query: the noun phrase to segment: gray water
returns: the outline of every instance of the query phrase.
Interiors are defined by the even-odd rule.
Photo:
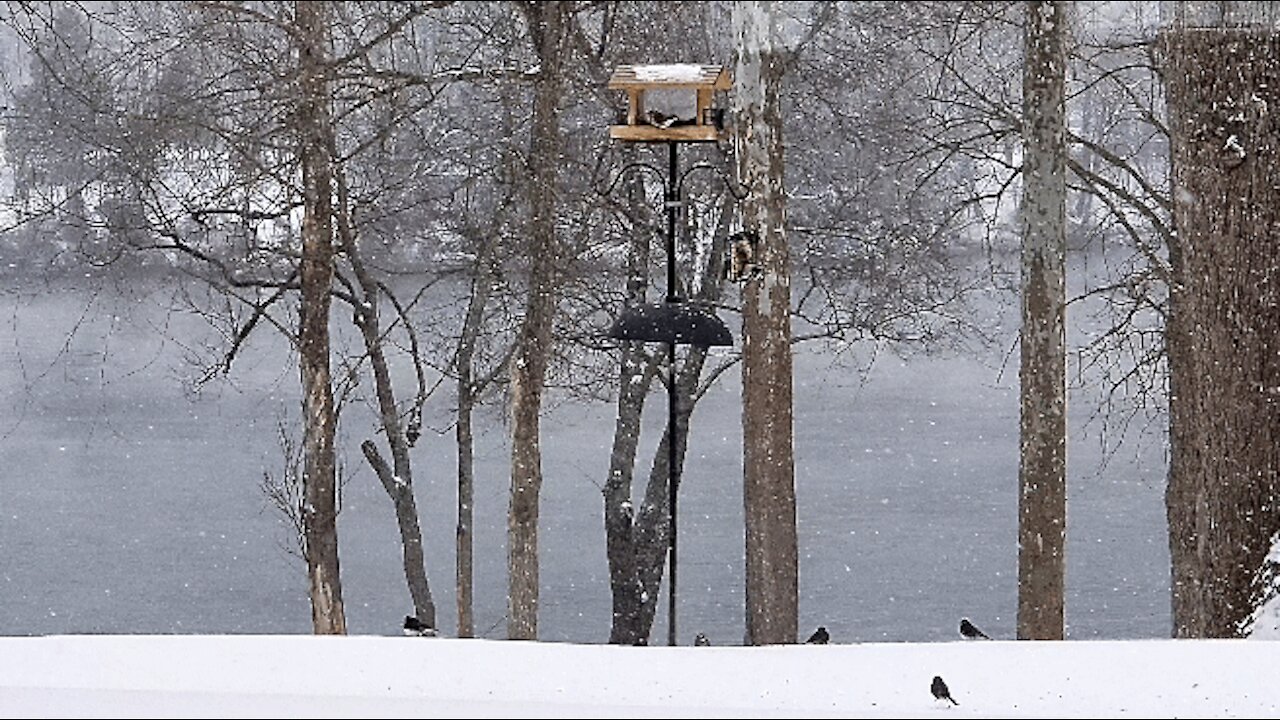
[[[259,489],[265,472],[281,474],[277,426],[298,419],[297,364],[282,341],[264,333],[247,348],[229,375],[194,390],[192,357],[207,357],[210,329],[200,318],[172,311],[172,290],[161,283],[126,290],[91,275],[72,287],[8,289],[0,299],[0,635],[79,633],[306,633],[310,628],[304,564],[290,552],[290,529]],[[868,375],[818,349],[801,347],[795,360],[796,448],[802,637],[824,624],[835,642],[950,640],[963,614],[995,637],[1012,638],[1015,630],[1018,416],[1016,356],[1006,365],[1001,352],[915,358],[879,357]],[[1075,392],[1069,449],[1068,636],[1073,639],[1167,637],[1169,572],[1163,506],[1165,462],[1159,436],[1133,440],[1104,465],[1096,425],[1085,425],[1092,395]],[[604,642],[610,614],[600,491],[611,440],[614,410],[609,406],[559,402],[544,417],[540,638],[553,641]],[[681,643],[702,630],[717,644],[740,644],[743,634],[743,557],[740,389],[732,369],[697,407],[681,491],[679,613]],[[344,417],[343,445],[347,476],[339,525],[343,589],[352,634],[396,634],[411,605],[400,568],[399,542],[391,504],[357,451],[372,424],[353,410]],[[476,516],[476,628],[481,637],[505,635],[505,525],[508,449],[500,407],[478,416]],[[446,417],[452,401],[443,391],[432,399],[435,421],[413,452],[432,586],[445,634],[454,630],[454,448]],[[665,411],[664,398],[656,395],[648,408],[641,448],[650,457]],[[665,638],[665,589],[654,637]]]

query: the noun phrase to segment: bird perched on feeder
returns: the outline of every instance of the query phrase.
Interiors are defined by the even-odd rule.
[[[953,699],[946,684],[940,676],[934,676],[931,685],[931,691],[936,700],[945,700],[950,702],[954,705],[958,705],[957,701]]]
[[[405,616],[403,627],[404,634],[408,636],[422,636],[429,637],[436,636],[437,633],[435,629],[423,623],[416,616]]]
[[[695,646],[710,646],[711,644],[708,637],[702,632],[700,632],[695,636],[694,643]]]
[[[967,639],[974,639],[981,638],[990,640],[991,638],[977,627],[967,618],[962,618],[959,627],[960,634]]]
[[[646,112],[646,119],[651,125],[661,128],[669,128],[676,124],[679,120],[678,116],[666,114],[660,111],[651,109]]]
[[[829,633],[824,626],[819,626],[816,631],[812,634],[806,642],[808,644],[828,644],[830,639]]]

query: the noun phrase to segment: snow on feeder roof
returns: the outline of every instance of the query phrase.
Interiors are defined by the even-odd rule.
[[[727,71],[718,65],[686,64],[655,64],[653,65],[625,65],[617,67],[609,80],[608,87],[612,89],[627,89],[632,87],[653,88],[660,86],[694,89],[704,87],[715,89],[729,89],[729,77]]]
[[[729,89],[731,81],[728,72],[720,65],[688,64],[654,64],[650,65],[624,65],[616,68],[606,87],[627,91],[629,103],[625,124],[610,126],[610,136],[614,139],[635,142],[714,142],[722,139],[723,123],[723,110],[711,107],[715,91]],[[645,92],[651,90],[693,90],[696,94],[693,117],[689,119],[645,108]]]

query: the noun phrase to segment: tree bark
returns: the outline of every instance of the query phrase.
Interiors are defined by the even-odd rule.
[[[749,192],[742,206],[743,228],[758,233],[757,262],[761,272],[743,287],[743,402],[746,583],[746,644],[795,643],[798,629],[798,561],[795,508],[789,257],[785,233],[782,126],[780,92],[783,69],[782,54],[773,47],[774,11],[772,2],[735,2],[733,10],[734,36],[737,42],[733,100],[737,125],[735,138],[740,182]]]
[[[300,88],[297,115],[304,196],[302,235],[299,359],[303,399],[304,429],[303,464],[305,539],[314,633],[321,634],[345,634],[346,628],[339,572],[335,446],[336,415],[331,384],[329,325],[331,284],[333,279],[332,197],[333,181],[329,147],[333,134],[328,105],[329,99],[325,65],[328,40],[326,3],[299,1],[294,5],[298,27]]]
[[[1170,254],[1174,277],[1166,339],[1170,374],[1170,466],[1166,499],[1171,553],[1173,635],[1177,637],[1237,637],[1247,632],[1251,615],[1269,589],[1255,582],[1275,533],[1280,530],[1280,399],[1280,263],[1280,124],[1275,120],[1280,103],[1280,36],[1275,35],[1275,6],[1263,3],[1178,3],[1175,24],[1165,28],[1161,39],[1172,145],[1174,220],[1177,240]],[[1233,18],[1236,27],[1213,26]],[[1249,19],[1267,22],[1250,26]]]
[[[667,426],[655,452],[638,514],[631,501],[643,403],[662,368],[663,354],[644,355],[638,343],[624,343],[620,367],[618,413],[608,475],[604,488],[606,542],[610,576],[613,611],[610,644],[647,645],[651,637],[669,544],[668,483],[669,446],[673,431],[681,439],[676,449],[678,468],[683,468],[691,416],[699,396],[699,387],[707,356],[706,348],[692,347],[678,369],[676,429]],[[722,298],[724,244],[735,202],[726,194],[717,227],[708,234],[712,240],[704,275],[697,283],[696,301],[713,305]],[[648,264],[651,236],[633,227],[628,257],[627,301],[633,305],[643,302],[648,284]],[[642,217],[643,186],[637,183],[628,202],[633,219]]]
[[[456,363],[457,377],[457,421],[455,429],[458,460],[458,484],[456,538],[456,597],[458,638],[474,637],[473,593],[474,581],[474,435],[472,422],[479,389],[474,372],[474,358],[492,282],[487,251],[482,248],[476,262],[469,301],[458,346]]]
[[[707,349],[695,346],[690,348],[677,372],[677,390],[676,423],[673,429],[668,421],[654,454],[640,513],[636,518],[632,531],[635,581],[635,587],[639,589],[638,603],[633,621],[638,630],[637,644],[648,644],[656,614],[666,562],[671,529],[669,512],[670,446],[673,434],[677,441],[675,459],[678,469],[682,470],[685,462],[689,428],[699,382],[707,355]]]
[[[555,269],[558,255],[555,229],[557,181],[562,142],[558,124],[562,77],[562,60],[567,10],[565,3],[554,1],[521,4],[541,71],[535,85],[529,159],[529,211],[531,215],[527,254],[530,264],[528,296],[511,368],[512,463],[508,526],[508,637],[512,639],[537,639],[539,585],[538,522],[542,477],[539,419],[555,311]]]
[[[635,514],[632,501],[633,476],[638,448],[643,407],[657,371],[656,363],[647,360],[641,342],[622,342],[619,372],[619,395],[608,477],[603,487],[604,519],[612,605],[612,620],[609,640],[610,644],[647,644],[648,631],[640,622],[641,610],[645,597],[645,588],[639,577],[637,551],[639,538],[635,537]],[[631,228],[627,259],[627,307],[638,306],[645,301],[648,279],[650,234],[640,230],[640,219],[646,215],[640,206],[644,201],[643,181],[639,179],[628,186]],[[631,146],[624,150],[626,162],[633,162],[634,153]]]
[[[436,629],[436,610],[432,597],[426,572],[421,530],[411,480],[407,480],[383,459],[374,441],[366,440],[361,445],[362,451],[393,503],[402,545],[402,564],[417,619],[427,626]]]
[[[335,214],[341,247],[355,277],[358,293],[354,287],[353,322],[361,333],[372,374],[381,427],[392,457],[390,466],[383,458],[375,442],[367,440],[361,444],[362,451],[393,504],[402,546],[402,565],[416,618],[428,627],[436,628],[436,610],[430,588],[419,518],[414,492],[410,450],[412,443],[407,436],[397,402],[385,347],[387,340],[381,323],[380,302],[383,292],[390,294],[369,270],[361,253],[351,215],[351,201],[345,174],[340,166],[334,174],[338,206]],[[405,323],[404,332],[409,335],[415,364],[418,360],[414,330]],[[340,157],[334,136],[330,136],[330,157]]]
[[[1020,218],[1022,233],[1022,304],[1020,385],[1021,391],[1017,638],[1056,640],[1064,639],[1064,603],[1066,512],[1065,220],[1065,36],[1067,31],[1064,2],[1028,2],[1024,40],[1023,115],[1024,161],[1022,171],[1023,195]]]

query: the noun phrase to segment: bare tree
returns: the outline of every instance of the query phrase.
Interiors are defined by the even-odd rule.
[[[512,433],[511,485],[508,524],[508,636],[512,639],[536,639],[539,583],[538,520],[542,473],[539,422],[556,306],[557,242],[556,234],[557,181],[561,146],[558,109],[564,73],[569,8],[565,2],[522,2],[520,6],[541,72],[535,86],[530,135],[528,208],[530,219],[527,239],[529,270],[528,295],[516,350],[510,364]]]
[[[334,441],[337,423],[330,373],[329,310],[334,273],[333,206],[334,185],[330,149],[335,141],[329,113],[327,4],[301,1],[295,4],[299,58],[299,97],[297,115],[300,166],[302,171],[304,207],[300,272],[301,297],[298,341],[304,412],[303,479],[306,504],[306,549],[314,630],[318,634],[346,634],[346,623],[339,575],[336,468]]]
[[[1172,567],[1173,634],[1177,637],[1234,637],[1245,633],[1253,612],[1270,589],[1254,582],[1280,526],[1280,389],[1280,265],[1280,196],[1274,179],[1280,175],[1280,148],[1274,110],[1280,102],[1280,14],[1273,4],[1246,2],[1176,2],[1161,39],[1172,146],[1173,219],[1178,233],[1170,257],[1173,275],[1167,336],[1169,368],[1170,462],[1167,501]]]
[[[620,349],[618,409],[607,477],[603,490],[606,553],[610,570],[612,617],[609,642],[613,644],[647,644],[649,632],[643,621],[643,608],[647,599],[655,607],[659,588],[645,584],[644,559],[661,566],[665,535],[656,531],[658,523],[650,518],[660,514],[665,504],[665,483],[660,491],[655,487],[653,500],[646,496],[637,515],[632,498],[633,477],[639,443],[643,405],[658,373],[658,358],[646,355],[642,342],[623,342]],[[625,307],[635,307],[644,303],[648,286],[650,246],[653,238],[648,226],[643,176],[636,176],[628,185],[622,214],[629,229],[626,258]],[[635,162],[635,146],[627,145],[622,156],[628,163]],[[641,547],[649,548],[646,555],[641,557]],[[662,456],[666,457],[665,438]]]
[[[633,497],[642,413],[646,398],[656,382],[664,376],[665,352],[657,353],[640,342],[622,342],[619,370],[617,416],[607,478],[603,490],[607,558],[610,570],[612,617],[610,644],[648,645],[656,613],[670,540],[669,494],[671,443],[676,442],[674,455],[678,470],[684,467],[690,421],[700,399],[714,381],[738,361],[735,353],[723,358],[704,374],[709,359],[707,347],[691,346],[682,358],[677,356],[675,425],[666,424],[654,453],[637,510]],[[698,255],[704,247],[707,264],[681,263],[676,275],[690,279],[684,285],[693,302],[713,306],[722,302],[725,246],[736,199],[730,192],[708,197],[705,212],[687,212],[682,226],[692,242],[687,255]],[[631,184],[624,206],[628,232],[625,308],[644,303],[649,274],[650,244],[654,235],[642,181]],[[685,208],[699,208],[698,200],[685,198]]]
[[[785,234],[782,123],[780,99],[784,60],[775,45],[776,10],[771,2],[736,2],[733,9],[734,36],[738,45],[735,59],[733,99],[739,180],[748,194],[742,205],[743,228],[759,237],[754,256],[759,270],[743,287],[743,414],[746,587],[746,642],[751,645],[796,642],[798,619],[798,569],[793,446],[790,263]]]
[[[195,308],[225,333],[227,346],[201,381],[227,372],[256,329],[274,327],[303,349],[308,417],[328,415],[323,437],[308,433],[304,448],[331,453],[341,394],[352,398],[360,373],[371,374],[378,434],[386,439],[385,451],[371,438],[361,448],[396,508],[405,573],[416,614],[434,624],[409,458],[428,390],[423,354],[411,316],[424,288],[406,302],[377,260],[392,238],[403,247],[403,227],[419,224],[430,197],[446,192],[418,178],[421,168],[407,167],[393,148],[429,125],[427,112],[450,84],[480,73],[431,65],[447,63],[460,43],[441,30],[427,62],[412,42],[427,11],[450,3],[249,7],[227,3],[201,3],[198,7],[129,5],[83,12],[83,23],[99,23],[91,53],[51,54],[42,48],[61,48],[52,18],[66,8],[31,4],[14,17],[50,81],[97,129],[63,127],[45,135],[55,143],[63,132],[86,141],[84,176],[93,178],[93,195],[111,200],[84,211],[90,240],[104,235],[112,242],[99,252],[106,262],[135,251],[160,251],[179,269],[214,288],[212,308]],[[327,343],[331,299],[348,304],[365,351],[339,357],[335,373]],[[304,522],[335,529],[336,502],[327,511],[323,483],[304,491]],[[388,367],[397,352],[407,356],[415,370],[408,402],[401,401]],[[318,543],[308,531],[304,549],[336,551],[336,534]],[[113,60],[146,71],[106,77]],[[326,474],[322,463],[304,468],[305,484]],[[306,222],[300,244],[293,219],[300,208]],[[134,102],[107,102],[98,85]],[[296,323],[285,316],[300,296],[301,318]],[[332,584],[315,587],[333,607]],[[324,577],[336,577],[336,554]],[[325,308],[312,308],[323,290]],[[37,169],[40,159],[31,155],[27,167]],[[310,63],[302,73],[294,55]],[[310,52],[295,54],[306,38]]]
[[[487,389],[497,384],[510,359],[515,343],[507,339],[511,332],[492,327],[490,304],[513,305],[515,299],[502,294],[502,251],[512,245],[504,239],[512,223],[513,208],[519,196],[513,139],[518,135],[515,115],[518,105],[510,83],[500,86],[498,96],[501,136],[508,141],[501,146],[496,162],[498,182],[486,189],[481,206],[467,215],[476,219],[464,230],[474,254],[469,266],[469,290],[456,343],[452,367],[456,383],[456,408],[455,433],[457,460],[457,514],[455,540],[456,569],[455,580],[458,637],[473,637],[475,632],[474,613],[474,554],[475,440],[474,417]]]
[[[1019,515],[1019,591],[1017,636],[1021,639],[1064,639],[1063,607],[1065,583],[1066,486],[1065,213],[1065,93],[1067,17],[1063,2],[1033,2],[1026,4],[1023,116],[1022,278],[1020,472]]]
[[[456,561],[455,577],[458,638],[474,637],[474,436],[473,423],[474,411],[481,392],[489,381],[476,377],[475,358],[485,310],[494,280],[489,266],[491,261],[483,243],[475,264],[470,294],[455,358],[457,394],[457,414],[455,430],[458,465],[458,487],[455,547]]]

